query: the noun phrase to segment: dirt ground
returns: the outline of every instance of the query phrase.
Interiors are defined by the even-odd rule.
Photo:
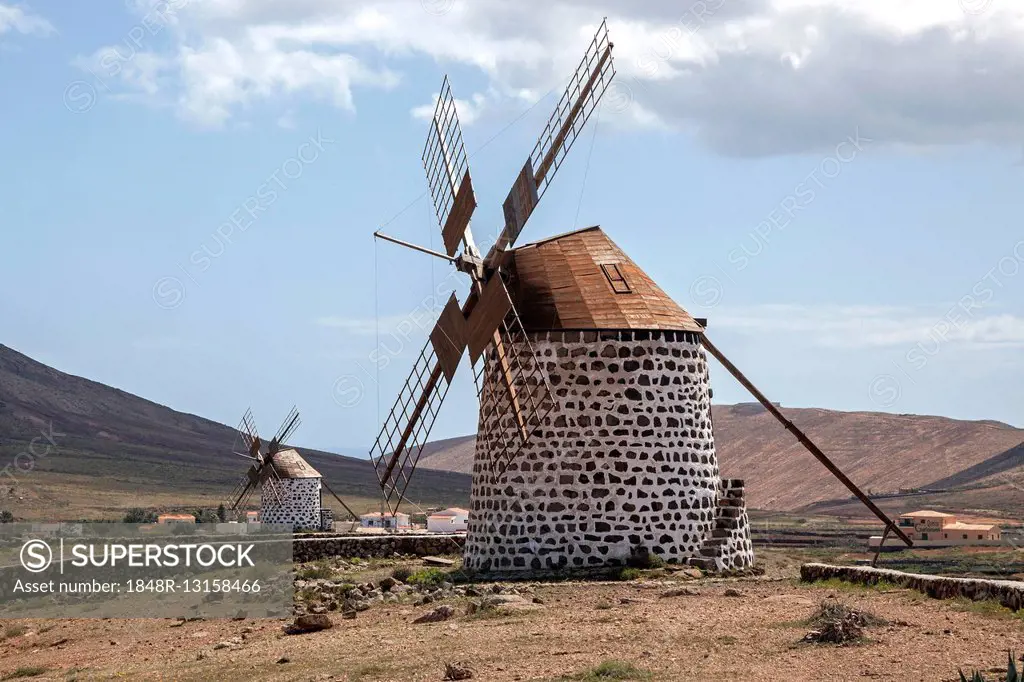
[[[532,605],[523,610],[465,615],[465,600],[451,600],[457,615],[444,622],[417,625],[410,622],[438,605],[378,604],[349,620],[333,614],[334,628],[306,635],[283,635],[285,621],[43,620],[5,621],[0,648],[0,679],[48,679],[260,680],[442,681],[445,662],[462,661],[474,672],[473,680],[504,681],[637,679],[673,681],[695,679],[792,680],[957,680],[957,667],[982,669],[992,680],[1006,664],[1006,650],[1024,653],[1024,616],[987,604],[936,601],[905,590],[872,589],[833,584],[804,585],[796,581],[793,561],[769,559],[769,572],[761,578],[682,580],[673,575],[622,582],[536,583],[514,585]],[[867,629],[865,641],[842,647],[799,643],[810,628],[805,622],[825,598],[835,598],[886,619],[890,624]],[[587,671],[608,660],[628,662],[641,672],[639,677],[587,677]],[[663,597],[667,590],[688,586],[699,594]]]

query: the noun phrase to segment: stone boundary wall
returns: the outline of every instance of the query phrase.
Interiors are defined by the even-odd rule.
[[[984,600],[994,600],[1014,611],[1024,608],[1024,582],[1016,581],[947,577],[907,573],[888,569],[852,566],[839,566],[817,563],[809,563],[801,566],[801,581],[812,582],[834,578],[853,583],[873,585],[881,581],[892,583],[905,588],[914,589],[937,599],[963,597],[977,601]]]
[[[461,553],[465,540],[465,535],[432,534],[428,535],[380,535],[371,536],[329,535],[325,534],[298,536],[293,540],[293,561],[302,563],[330,557],[357,558],[367,559],[392,557],[396,554],[422,556]]]

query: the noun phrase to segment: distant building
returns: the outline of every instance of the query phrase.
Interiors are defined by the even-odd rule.
[[[966,523],[958,521],[956,515],[928,510],[921,510],[900,515],[898,525],[918,547],[934,547],[976,545],[995,545],[1001,543],[1001,528],[994,524]],[[876,547],[880,544],[881,536],[872,536],[869,540],[869,546]]]
[[[398,530],[411,529],[410,514],[399,512],[394,515],[377,512],[371,512],[360,516],[360,523],[363,528],[378,528]]]
[[[255,511],[245,511],[245,523],[260,523],[259,512]]]
[[[192,524],[196,523],[196,519],[194,515],[190,514],[162,514],[157,517],[157,524]]]
[[[427,518],[427,531],[439,533],[466,532],[468,525],[469,510],[457,507],[453,507],[430,514]]]

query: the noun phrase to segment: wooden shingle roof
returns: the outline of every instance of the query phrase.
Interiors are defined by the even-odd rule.
[[[512,251],[509,269],[512,274],[509,289],[524,326],[528,331],[567,329],[622,329],[704,331],[693,317],[677,304],[599,228],[595,226],[522,246]]]
[[[271,460],[271,465],[277,473],[280,478],[285,479],[316,478],[322,478],[321,474],[315,469],[294,449],[286,449],[276,453]]]

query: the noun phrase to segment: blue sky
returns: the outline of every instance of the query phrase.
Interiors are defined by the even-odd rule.
[[[263,431],[272,432],[293,402],[304,414],[299,444],[340,448],[368,446],[433,322],[435,293],[460,280],[443,262],[371,239],[374,228],[427,246],[441,244],[420,160],[433,98],[446,72],[454,81],[479,204],[473,227],[480,242],[501,224],[500,205],[598,21],[607,14],[616,48],[619,84],[578,144],[522,236],[525,241],[597,223],[681,305],[709,322],[708,335],[774,400],[790,405],[996,419],[1024,426],[1024,228],[1024,97],[1021,93],[1024,11],[1006,0],[853,1],[833,0],[710,0],[687,7],[665,1],[629,9],[581,0],[509,4],[460,0],[321,1],[193,0],[76,3],[0,0],[0,81],[5,95],[0,133],[0,248],[7,282],[0,290],[0,341],[41,361],[183,410],[233,424],[250,404]],[[464,366],[433,434],[440,438],[472,432],[477,417],[472,383]],[[712,366],[717,403],[750,400],[719,366]]]

